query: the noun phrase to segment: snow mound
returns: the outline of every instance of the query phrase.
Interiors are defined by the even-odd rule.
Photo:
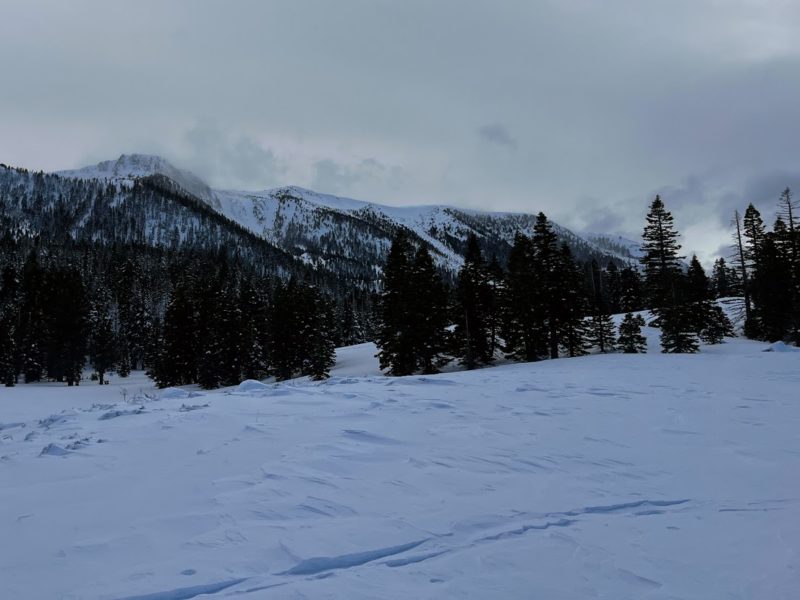
[[[765,352],[800,352],[800,348],[793,346],[788,345],[781,341],[770,344],[766,349],[762,350]]]
[[[237,386],[236,391],[248,393],[253,392],[258,392],[267,390],[270,386],[261,382],[256,380],[249,379],[242,382]]]
[[[170,387],[162,390],[160,395],[162,400],[177,399],[185,399],[190,397],[190,393],[186,390],[180,388]]]
[[[40,456],[65,456],[70,453],[68,450],[56,444],[52,443],[44,447],[40,453]]]

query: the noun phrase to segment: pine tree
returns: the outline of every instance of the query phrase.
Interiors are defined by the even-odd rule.
[[[533,250],[533,271],[536,284],[535,293],[532,299],[534,311],[544,317],[547,336],[547,347],[550,358],[559,358],[560,334],[561,329],[559,319],[564,309],[571,310],[563,305],[561,290],[559,288],[563,281],[563,275],[564,257],[558,246],[557,237],[544,213],[539,212],[534,225],[532,242]]]
[[[635,316],[629,312],[624,317],[619,326],[619,332],[618,343],[623,353],[645,353],[647,350],[646,338],[642,335],[641,330],[644,320],[638,315]]]
[[[297,282],[293,279],[286,283],[276,284],[271,305],[271,313],[269,322],[270,338],[270,353],[272,358],[270,366],[271,372],[279,382],[292,378],[302,366],[302,356],[301,337],[307,330],[302,331],[300,297]]]
[[[611,315],[599,313],[592,316],[589,326],[589,340],[593,346],[597,347],[601,353],[612,352],[616,351],[615,327]]]
[[[685,304],[662,309],[660,321],[662,353],[696,353],[699,348],[699,343],[693,320],[693,316]]]
[[[582,356],[588,353],[587,327],[584,318],[587,312],[587,306],[583,274],[574,261],[569,247],[565,242],[560,248],[559,265],[556,274],[557,282],[553,289],[557,291],[554,306],[554,317],[557,324],[557,333],[559,344],[570,357]]]
[[[490,356],[494,359],[497,350],[499,346],[499,337],[502,326],[504,298],[506,293],[505,285],[506,275],[496,256],[493,255],[487,267],[487,271],[490,301],[487,314],[487,325],[489,330],[490,342]]]
[[[17,376],[16,371],[16,345],[13,316],[9,314],[9,307],[4,311],[0,311],[0,384],[9,387],[13,387],[16,383]]]
[[[456,290],[456,305],[454,313],[456,324],[454,331],[454,354],[468,370],[491,363],[493,359],[492,344],[492,334],[489,317],[493,302],[493,295],[488,272],[477,238],[474,234],[470,234],[467,240],[467,247],[464,258],[464,263],[458,274]]]
[[[753,204],[749,204],[744,214],[743,221],[743,232],[745,249],[744,254],[749,266],[753,270],[757,269],[761,256],[761,251],[766,235],[764,224],[759,211],[755,208]]]
[[[785,225],[785,233],[781,234],[776,228],[774,232],[776,245],[781,237],[785,240],[783,244],[788,280],[787,284],[790,289],[791,302],[790,311],[790,331],[788,336],[796,345],[800,345],[800,204],[794,200],[790,189],[786,187],[779,200],[779,218]]]
[[[620,272],[619,311],[630,312],[643,309],[642,288],[642,284],[640,274],[636,270],[630,267],[625,267]]]
[[[693,255],[686,274],[686,301],[691,302],[701,302],[710,298],[710,287],[708,278],[696,255]]]
[[[411,300],[409,313],[411,328],[410,335],[415,363],[415,369],[427,374],[436,373],[447,361],[446,353],[447,344],[447,291],[436,270],[427,247],[421,246],[416,252],[410,273],[410,279],[414,293]]]
[[[393,375],[409,375],[415,371],[415,360],[409,309],[413,291],[411,287],[411,245],[404,230],[398,229],[393,238],[384,270],[383,289],[379,302],[379,321],[376,342],[380,367]]]
[[[718,298],[733,296],[733,285],[731,281],[731,272],[724,258],[720,256],[714,263],[712,274],[712,286],[714,297]]]
[[[538,360],[547,354],[547,340],[543,313],[536,310],[535,300],[541,292],[534,278],[534,252],[531,239],[521,233],[517,233],[509,257],[504,288],[501,331],[504,342],[504,351],[507,357],[513,360],[530,362]]]
[[[111,369],[117,361],[117,341],[114,331],[111,309],[111,302],[110,295],[107,289],[101,287],[95,291],[89,318],[89,355],[92,366],[97,373],[100,386],[107,382],[104,375]]]
[[[616,278],[617,288],[619,283],[619,279],[616,268],[611,269],[613,262],[606,271],[605,278],[595,260],[591,262],[590,269],[590,278],[592,290],[592,315],[587,328],[587,340],[593,346],[598,347],[601,353],[615,351],[616,334],[615,327],[610,315],[610,307],[613,300],[611,294],[606,293],[606,286],[608,282],[608,272],[613,273],[612,277]]]
[[[734,213],[734,218],[733,222],[735,230],[733,234],[733,238],[735,246],[735,267],[740,272],[741,290],[744,304],[745,324],[745,335],[751,337],[750,332],[748,331],[752,318],[751,312],[752,310],[750,292],[749,270],[746,257],[745,248],[742,232],[742,227],[740,215],[738,209]]]
[[[616,264],[612,261],[607,266],[604,273],[600,273],[600,278],[602,291],[602,295],[607,303],[607,309],[612,315],[621,311],[622,290],[623,291],[621,274]]]
[[[334,305],[332,300],[315,288],[307,287],[306,292],[308,299],[308,317],[310,324],[310,332],[304,337],[308,342],[306,364],[304,368],[304,374],[310,376],[312,380],[318,381],[329,377],[330,369],[335,365],[335,330],[333,309]]]
[[[45,351],[48,377],[60,382],[65,380],[68,386],[79,385],[86,356],[88,325],[88,300],[85,288],[79,271],[72,267],[48,271],[46,279],[46,290],[51,302],[47,317],[47,335]]]
[[[48,334],[46,327],[49,320],[45,318],[47,302],[45,291],[44,270],[40,267],[36,253],[32,251],[27,258],[22,271],[22,280],[20,293],[22,297],[19,319],[19,325],[16,331],[17,345],[18,349],[17,372],[23,374],[26,383],[40,381],[44,374],[44,351]]]
[[[160,387],[189,384],[197,381],[198,365],[198,353],[202,351],[197,335],[198,325],[198,317],[191,277],[187,276],[176,284],[166,308],[156,363],[149,373]]]
[[[700,339],[707,344],[718,344],[723,342],[725,337],[730,337],[734,335],[734,332],[732,324],[720,306],[714,302],[706,301],[703,313],[704,318],[700,332]]]
[[[753,306],[750,322],[746,324],[746,334],[757,339],[763,339],[771,342],[788,339],[792,328],[792,292],[790,284],[789,264],[780,254],[772,236],[766,236],[760,245],[758,259],[751,283]]]
[[[680,260],[684,257],[677,255],[681,247],[678,241],[678,234],[674,227],[674,220],[670,212],[665,207],[658,195],[651,204],[646,219],[647,223],[644,229],[641,261],[644,266],[646,295],[651,311],[660,316],[661,309],[673,308],[681,303],[678,281],[681,272]]]
[[[259,380],[265,377],[268,371],[267,349],[265,346],[263,333],[266,331],[268,322],[266,298],[260,295],[253,282],[249,279],[245,279],[242,283],[239,294],[239,313],[243,320],[241,330],[242,374],[245,379],[252,379]]]

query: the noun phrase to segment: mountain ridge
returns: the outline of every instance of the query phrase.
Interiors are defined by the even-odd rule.
[[[454,276],[461,264],[466,237],[473,232],[481,239],[485,252],[504,262],[517,231],[531,232],[536,217],[533,213],[470,210],[443,204],[395,206],[318,192],[297,185],[288,185],[256,191],[214,189],[194,173],[177,168],[161,156],[141,154],[123,154],[118,158],[82,168],[58,171],[53,174],[72,179],[92,179],[105,180],[125,186],[150,175],[163,175],[222,215],[315,268],[354,271],[362,278],[376,280],[380,275],[382,262],[393,234],[399,226],[407,229],[418,242],[429,246],[438,267]],[[597,234],[589,238],[553,222],[557,235],[570,245],[578,258],[584,260],[612,261],[622,264],[636,264],[638,258],[629,250],[635,242],[612,243],[613,236]]]

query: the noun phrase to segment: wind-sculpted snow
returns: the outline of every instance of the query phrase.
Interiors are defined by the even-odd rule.
[[[252,382],[200,395],[194,387],[158,391],[140,374],[102,386],[23,385],[0,390],[0,597],[13,599],[186,600],[197,598],[473,598],[756,599],[793,599],[800,588],[800,479],[798,376],[800,353],[763,351],[768,345],[731,339],[696,355],[609,355],[499,366],[471,372],[391,378],[379,375],[371,344],[339,349],[337,366],[328,381]],[[659,348],[653,330],[646,329],[651,350]]]

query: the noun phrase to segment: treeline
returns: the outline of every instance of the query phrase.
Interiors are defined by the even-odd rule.
[[[613,262],[602,270],[595,261],[582,265],[575,261],[568,245],[559,243],[551,223],[540,212],[530,236],[517,232],[506,266],[502,265],[493,257],[486,259],[476,235],[468,236],[463,265],[452,288],[448,287],[433,267],[431,258],[425,246],[414,247],[405,232],[399,230],[393,239],[384,274],[384,287],[379,302],[376,343],[381,367],[394,375],[435,372],[454,359],[468,369],[490,364],[503,355],[513,360],[528,361],[586,354],[594,345],[604,352],[616,349],[618,337],[610,317],[611,312],[640,310],[642,306],[642,283],[636,270],[629,266],[620,270]],[[636,327],[629,331],[625,351],[642,351],[640,322],[632,320]]]
[[[560,244],[546,215],[539,213],[530,236],[517,232],[506,266],[493,257],[487,260],[475,235],[469,235],[464,262],[453,288],[449,289],[433,268],[430,256],[424,246],[414,248],[402,230],[393,239],[386,267],[383,292],[379,304],[377,343],[380,366],[391,374],[432,373],[454,359],[468,369],[490,364],[500,356],[517,361],[534,361],[584,355],[594,349],[600,352],[643,352],[647,349],[641,330],[645,319],[632,313],[649,307],[656,317],[652,325],[661,327],[662,351],[672,353],[697,352],[700,341],[714,345],[733,333],[731,322],[713,299],[736,292],[736,272],[719,262],[711,281],[695,256],[686,269],[673,219],[658,196],[651,204],[643,237],[642,273],[628,265],[621,269],[613,261],[602,269],[595,261],[579,264],[566,244]],[[627,313],[617,329],[610,315],[616,313]]]
[[[181,275],[166,307],[163,325],[152,367],[148,373],[160,387],[198,383],[206,389],[237,384],[246,379],[262,379],[270,375],[281,381],[299,375],[307,375],[314,379],[325,378],[334,362],[337,341],[333,305],[329,298],[315,287],[291,279],[287,282],[279,281],[271,286],[232,272],[224,266],[202,273],[185,272]]]
[[[742,218],[738,211],[734,214],[734,242],[735,256],[734,263],[743,287],[745,318],[745,335],[751,338],[772,342],[782,341],[800,344],[800,213],[800,208],[788,188],[779,197],[777,217],[771,230],[767,230],[759,211],[751,204],[746,209]]]
[[[93,370],[92,378],[103,384],[109,371],[125,377],[133,370],[146,370],[160,386],[198,383],[207,388],[236,384],[244,379],[274,376],[281,380],[301,374],[324,378],[333,361],[333,348],[370,338],[370,298],[359,291],[336,299],[313,283],[297,277],[284,278],[270,275],[234,253],[193,249],[173,251],[157,248],[67,242],[40,247],[35,241],[5,238],[0,243],[0,380],[5,386],[48,380],[78,385],[87,366]]]

